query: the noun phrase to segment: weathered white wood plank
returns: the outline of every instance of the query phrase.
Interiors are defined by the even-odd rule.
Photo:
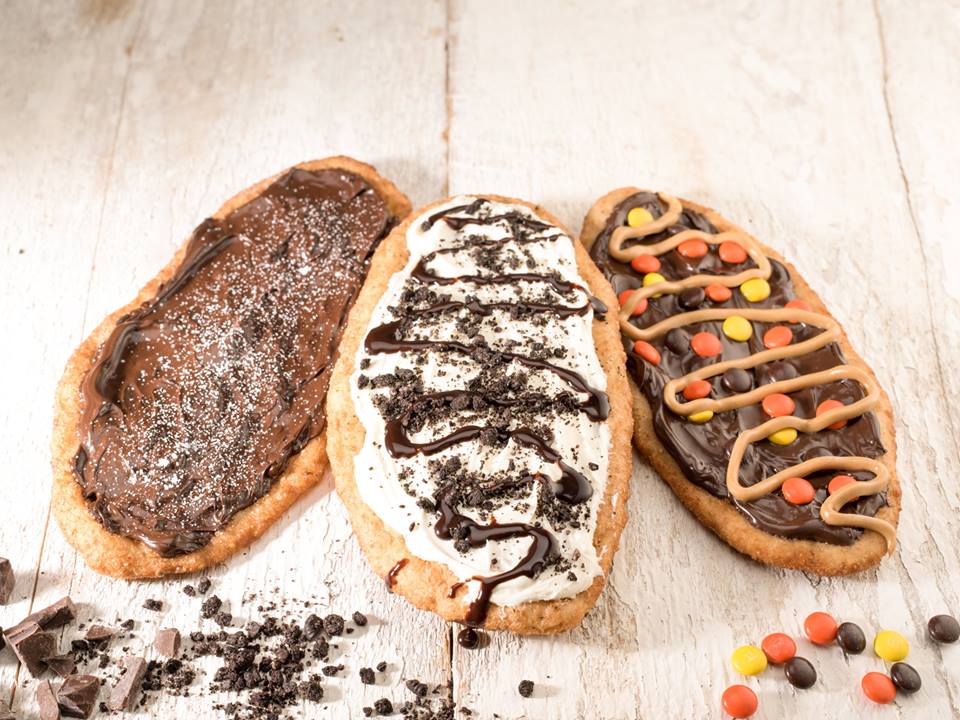
[[[905,513],[898,552],[877,571],[853,578],[826,580],[761,567],[737,556],[696,524],[646,466],[636,466],[630,525],[623,539],[610,586],[582,627],[564,638],[525,640],[498,635],[489,649],[472,654],[455,649],[454,672],[462,702],[510,717],[716,717],[722,688],[738,680],[727,663],[732,649],[777,629],[797,634],[804,615],[821,607],[860,624],[870,633],[887,626],[904,632],[915,646],[910,660],[925,678],[922,692],[889,708],[871,707],[858,690],[861,675],[884,664],[868,654],[846,662],[839,651],[800,646],[821,672],[816,690],[795,692],[775,669],[746,683],[758,689],[765,717],[951,717],[959,713],[951,648],[941,654],[923,639],[923,625],[931,613],[956,608],[958,547],[956,428],[951,426],[936,347],[929,333],[934,324],[923,271],[926,246],[913,227],[885,108],[880,38],[872,6],[861,3],[741,3],[553,3],[548,11],[530,4],[456,2],[451,20],[451,191],[492,190],[543,202],[576,229],[592,200],[623,183],[662,188],[712,204],[793,259],[842,321],[891,394],[898,416]],[[938,9],[913,5],[901,12],[930,15],[896,31],[905,54],[927,45],[922,23],[942,23]],[[521,677],[541,682],[545,692],[525,702],[515,692]],[[923,86],[932,110],[941,93],[928,75]],[[945,161],[940,192],[957,192]],[[945,45],[929,60],[947,62],[955,45]],[[917,157],[928,157],[930,145],[915,149]],[[941,132],[951,128],[948,111]]]
[[[58,370],[74,344],[106,314],[128,299],[162,265],[195,225],[234,192],[297,161],[342,152],[373,163],[419,203],[440,195],[445,185],[444,6],[429,2],[417,14],[379,4],[229,3],[178,2],[119,8],[96,22],[108,25],[133,14],[139,33],[95,38],[111,63],[101,58],[98,73],[114,67],[124,82],[123,101],[111,119],[106,150],[70,143],[71,117],[59,117],[23,130],[32,146],[18,161],[37,168],[36,178],[24,183],[24,194],[35,193],[38,211],[30,214],[11,208],[22,230],[37,232],[36,215],[41,212],[56,218],[64,234],[41,235],[50,246],[48,261],[62,277],[79,276],[79,284],[60,283],[38,297],[22,321],[45,341],[58,341],[54,353]],[[347,638],[346,679],[326,682],[328,707],[305,709],[309,716],[357,717],[361,707],[384,695],[400,700],[408,694],[401,681],[405,676],[443,683],[449,676],[448,630],[435,616],[419,613],[391,595],[367,568],[352,536],[344,510],[328,481],[300,503],[248,553],[209,573],[215,589],[239,618],[253,617],[259,598],[243,603],[254,592],[276,601],[316,597],[322,612],[367,611],[375,621],[364,631]],[[156,625],[193,627],[200,604],[181,595],[182,582],[126,583],[103,578],[88,571],[52,523],[46,539],[36,602],[41,604],[66,591],[83,604],[82,617],[138,617],[140,640],[150,643]],[[6,456],[35,436],[37,512],[46,507],[49,411],[21,426],[11,417]],[[38,55],[50,57],[35,84],[64,83],[78,48],[59,46],[40,35],[35,41]],[[164,697],[148,708],[157,716],[219,717],[210,700]],[[109,170],[93,182],[70,166],[72,150],[80,167],[111,147]],[[391,663],[385,683],[367,688],[358,683],[357,669],[384,659]],[[39,389],[30,383],[20,391],[48,403],[58,372],[50,371]],[[64,307],[73,317],[69,342],[56,327],[42,327]],[[33,684],[17,693],[15,706],[26,714],[34,709]],[[165,610],[156,615],[140,609],[145,598],[164,598]],[[64,183],[44,187],[44,179],[54,165],[66,174]],[[10,121],[29,126],[32,109],[24,105]],[[23,278],[23,288],[46,282],[40,271]],[[97,130],[101,112],[91,112],[84,124]],[[107,105],[94,87],[82,92]],[[44,134],[56,136],[55,144],[46,147]],[[91,238],[76,248],[69,239]],[[44,25],[25,11],[24,21]],[[13,294],[3,307],[17,307]],[[44,98],[37,110],[54,101]]]

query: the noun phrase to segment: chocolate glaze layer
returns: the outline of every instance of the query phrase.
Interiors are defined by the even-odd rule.
[[[763,350],[762,336],[772,324],[755,322],[753,337],[747,342],[732,342],[723,334],[719,320],[693,324],[673,330],[651,343],[661,352],[661,363],[655,367],[633,352],[633,342],[623,337],[630,372],[653,409],[656,435],[690,481],[717,497],[731,501],[758,528],[776,536],[850,545],[863,533],[859,529],[826,525],[820,518],[820,506],[827,496],[827,485],[836,472],[819,473],[806,477],[818,491],[814,501],[806,505],[792,505],[778,492],[743,504],[728,496],[725,474],[731,447],[740,432],[768,420],[759,404],[718,414],[705,424],[692,423],[670,411],[663,403],[663,389],[668,381],[713,363],[716,358],[702,358],[690,349],[690,338],[699,331],[710,331],[722,340],[724,360],[740,358]],[[740,482],[748,486],[799,462],[824,455],[879,457],[885,453],[873,413],[849,421],[843,429],[800,435],[788,447],[765,443],[750,445],[740,469]],[[707,299],[701,289],[649,299],[648,310],[631,321],[639,327],[648,327],[670,316],[700,308],[717,307],[777,308],[796,297],[790,274],[782,264],[771,259],[770,296],[760,303],[750,303],[735,289],[730,300],[719,304]],[[764,384],[830,368],[845,362],[839,346],[833,343],[805,356],[771,363],[712,380],[714,398],[724,397]],[[627,213],[636,206],[646,208],[655,218],[662,216],[664,207],[654,193],[640,191],[618,205],[589,252],[618,293],[642,286],[642,275],[608,255],[608,243],[614,228],[626,224]],[[662,265],[659,273],[672,280],[700,273],[728,276],[756,266],[751,259],[736,265],[722,262],[714,251],[701,258],[685,258],[674,250],[659,256]],[[828,398],[849,404],[863,397],[862,388],[854,381],[844,380],[791,393],[799,417],[814,417],[817,406]],[[677,223],[661,233],[624,245],[653,244],[689,228],[715,234],[716,228],[700,213],[686,208]],[[858,499],[843,510],[871,516],[887,503],[884,493]],[[820,329],[800,323],[792,326],[796,343],[817,335]],[[871,479],[870,472],[850,473],[858,480]]]
[[[366,275],[370,256],[394,222],[384,201],[362,177],[343,171],[293,169],[270,185],[261,195],[221,219],[207,219],[193,232],[180,265],[154,298],[119,319],[81,385],[80,443],[74,470],[93,515],[111,532],[138,539],[168,558],[202,548],[238,512],[267,493],[290,459],[325,427],[324,401],[346,315]]]

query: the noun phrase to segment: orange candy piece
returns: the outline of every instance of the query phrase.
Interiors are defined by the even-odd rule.
[[[795,408],[795,403],[791,397],[781,393],[773,393],[762,399],[762,407],[765,413],[772,418],[784,416],[792,414]]]
[[[885,674],[878,672],[869,672],[862,678],[861,687],[867,698],[878,704],[887,704],[892,703],[896,696],[896,688],[890,677]]]
[[[684,257],[691,259],[701,258],[707,254],[708,250],[708,246],[703,240],[697,239],[690,239],[679,244],[676,249],[678,253]]]
[[[659,365],[661,360],[661,356],[659,352],[656,348],[646,341],[638,340],[634,345],[633,349],[640,357],[654,365]]]
[[[844,487],[853,483],[857,482],[856,479],[849,475],[841,474],[836,476],[828,483],[828,492],[832,495]]]
[[[746,251],[739,243],[732,241],[725,241],[719,245],[718,253],[722,261],[726,263],[733,264],[743,263],[747,259],[748,255]]]
[[[722,350],[722,344],[718,337],[712,333],[708,332],[697,332],[691,339],[690,343],[693,350],[702,357],[712,357],[720,354]]]
[[[789,636],[783,633],[774,633],[765,637],[761,643],[761,648],[767,657],[770,663],[778,665],[785,663],[796,655],[797,647],[795,641]]]
[[[645,274],[658,271],[661,266],[661,262],[656,256],[650,255],[639,255],[631,260],[631,267],[637,272],[641,274]]]
[[[724,711],[732,717],[739,719],[743,719],[751,717],[756,711],[758,707],[758,699],[753,690],[746,686],[742,685],[732,685],[723,692],[721,700]]]
[[[821,402],[816,409],[816,415],[819,416],[836,408],[843,407],[844,403],[832,399]],[[828,429],[835,430],[843,428],[847,424],[847,420],[840,420],[828,426]]]
[[[807,504],[813,500],[815,495],[815,490],[812,484],[804,478],[796,477],[786,479],[781,487],[781,491],[785,499],[792,504],[799,505]]]
[[[765,347],[769,349],[787,346],[793,342],[793,334],[791,329],[783,325],[779,325],[771,328],[766,331],[763,336],[763,342]]]
[[[785,308],[797,309],[807,311],[813,310],[809,303],[803,300],[799,299],[795,299],[786,303]],[[790,323],[792,324],[796,324],[800,321],[795,320],[791,320]]]
[[[732,292],[729,288],[719,284],[710,284],[705,289],[705,293],[709,299],[715,302],[724,302],[730,299],[732,295]]]
[[[644,298],[640,300],[637,306],[633,311],[631,315],[633,317],[641,315],[648,307],[648,300]],[[624,306],[634,291],[635,290],[625,290],[618,295],[618,300],[621,308]]]
[[[821,612],[814,612],[807,617],[804,622],[804,632],[811,642],[820,645],[829,645],[836,639],[838,628],[837,622],[832,616],[827,613]]]
[[[711,383],[705,380],[693,380],[684,389],[682,393],[685,399],[689,401],[704,398],[708,396],[712,389]]]

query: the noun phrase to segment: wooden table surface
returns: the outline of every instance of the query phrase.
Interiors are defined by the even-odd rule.
[[[355,642],[348,679],[329,681],[329,703],[304,709],[308,717],[361,717],[360,707],[383,694],[403,699],[402,677],[452,682],[457,700],[485,718],[720,718],[719,693],[737,679],[727,660],[732,649],[778,629],[798,635],[803,616],[818,608],[860,623],[870,635],[882,626],[902,631],[913,644],[909,660],[923,675],[922,691],[885,708],[870,705],[859,692],[860,677],[884,664],[869,653],[847,659],[837,650],[800,646],[821,673],[815,689],[796,692],[776,669],[745,682],[760,694],[760,718],[960,718],[960,646],[935,647],[923,637],[927,617],[942,612],[960,613],[960,240],[960,3],[928,1],[768,2],[764,0],[643,2],[318,2],[78,1],[0,2],[0,340],[2,347],[0,454],[4,459],[0,554],[13,560],[17,574],[13,600],[0,611],[2,626],[69,591],[85,616],[126,617],[149,597],[168,597],[164,612],[143,625],[188,625],[197,615],[181,594],[182,581],[128,584],[89,572],[50,519],[48,449],[54,387],[69,353],[107,312],[128,301],[199,221],[236,191],[295,162],[342,152],[373,163],[420,205],[454,192],[496,192],[541,202],[577,231],[584,212],[601,193],[626,184],[665,189],[716,207],[795,262],[840,320],[885,385],[895,406],[904,499],[898,550],[875,571],[833,580],[762,567],[737,555],[699,525],[639,457],[635,462],[630,515],[609,586],[580,629],[553,639],[496,635],[487,649],[470,653],[451,643],[451,627],[389,595],[367,567],[328,479],[249,550],[208,574],[239,616],[250,592],[318,598],[341,612],[363,607],[380,620]],[[0,689],[22,717],[36,717],[33,683],[6,649],[0,656]],[[219,718],[208,698],[164,698],[151,707],[156,717]],[[361,688],[354,669],[382,658],[391,662],[387,687]],[[521,677],[537,681],[535,697],[522,700],[515,690]]]

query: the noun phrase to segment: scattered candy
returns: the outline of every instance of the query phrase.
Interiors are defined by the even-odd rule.
[[[816,415],[819,416],[836,408],[843,407],[843,403],[833,399],[821,402],[816,409]],[[828,429],[836,430],[842,428],[847,424],[847,420],[841,420],[828,426]]]
[[[767,659],[765,653],[758,647],[748,645],[737,648],[732,654],[731,659],[731,663],[735,671],[743,675],[757,675],[763,672],[767,666]]]
[[[733,264],[743,263],[747,259],[748,255],[746,251],[739,243],[732,241],[726,241],[721,243],[718,249],[718,253],[722,261],[726,263]]]
[[[889,630],[881,630],[876,636],[874,644],[874,650],[876,655],[889,662],[897,662],[906,658],[909,653],[909,644],[905,637],[895,631]]]
[[[858,482],[852,476],[841,474],[831,479],[828,485],[828,491],[831,495],[837,492],[844,487],[853,483]],[[853,623],[844,623],[848,625]]]
[[[953,643],[960,639],[960,624],[956,619],[949,615],[941,614],[931,618],[928,623],[928,633],[933,640],[939,643]]]
[[[785,428],[771,434],[768,438],[774,444],[785,446],[790,444],[796,440],[798,434],[796,429],[792,428]]]
[[[804,631],[807,637],[814,643],[820,645],[827,645],[831,643],[836,639],[838,631],[838,627],[834,618],[827,613],[821,612],[814,612],[807,617],[804,622]]]
[[[800,689],[807,689],[813,686],[817,679],[817,674],[815,669],[811,663],[805,658],[797,656],[790,659],[784,665],[784,673],[786,678],[791,685]]]
[[[779,393],[772,393],[764,398],[761,404],[764,411],[769,417],[778,417],[790,415],[794,412],[795,407],[795,403],[789,396]]]
[[[793,658],[796,654],[797,647],[795,641],[789,636],[783,633],[774,633],[765,637],[761,643],[761,647],[768,659],[773,664],[780,665]]]
[[[796,505],[808,504],[815,498],[815,490],[812,484],[804,478],[796,477],[786,479],[781,487],[781,491],[785,499],[789,502]]]
[[[719,284],[710,284],[705,289],[705,295],[711,300],[718,303],[728,301],[732,296],[732,292],[729,288]]]
[[[649,343],[645,341],[639,340],[635,342],[633,349],[634,352],[647,361],[654,365],[659,365],[661,358],[659,351]]]
[[[642,298],[632,312],[631,317],[642,315],[648,307],[648,299]],[[619,304],[621,308],[625,306],[631,295],[633,294],[634,290],[626,290],[618,294]]]
[[[712,389],[711,382],[704,380],[693,380],[685,387],[682,394],[686,400],[690,401],[707,397],[710,393]]]
[[[646,208],[640,207],[635,207],[630,210],[627,215],[627,224],[631,227],[638,227],[646,224],[652,222],[653,218],[651,213]]]
[[[850,622],[844,622],[839,625],[837,636],[837,641],[842,650],[849,655],[856,655],[862,653],[866,646],[866,639],[862,629],[857,624]]]
[[[743,283],[740,287],[740,291],[747,300],[751,302],[759,302],[764,300],[770,296],[770,287],[767,281],[761,278],[753,278]]]
[[[752,324],[745,317],[733,315],[724,320],[722,327],[724,334],[732,340],[740,342],[744,342],[752,336],[753,332]]]
[[[700,424],[708,422],[715,414],[711,411],[707,410],[696,413],[687,416],[688,420],[695,423]]]
[[[691,239],[680,243],[676,248],[678,253],[684,257],[692,259],[700,258],[706,255],[708,251],[708,246],[703,240],[697,239]]]
[[[863,676],[861,683],[862,689],[867,698],[878,704],[889,704],[895,699],[896,693],[896,689],[893,682],[887,675],[877,672],[870,672]]]
[[[686,310],[692,310],[701,306],[705,298],[705,292],[703,288],[694,287],[696,288],[686,288],[678,295],[678,301],[681,307]]]
[[[718,337],[712,333],[708,332],[697,332],[691,339],[690,344],[695,353],[702,357],[712,357],[718,355],[722,352],[722,344]]]
[[[666,278],[658,272],[648,272],[643,279],[643,286],[646,287],[659,283],[665,282]],[[656,298],[660,297],[663,293],[655,293],[652,297]]]
[[[722,376],[722,382],[725,387],[732,392],[741,393],[748,391],[753,388],[753,379],[750,372],[741,368],[732,368],[725,371]]]
[[[807,302],[801,299],[794,299],[786,303],[785,308],[796,309],[807,311],[811,311],[812,309],[811,305]]]
[[[721,701],[724,711],[732,717],[739,719],[743,719],[751,717],[756,711],[758,707],[758,700],[756,695],[753,690],[743,685],[733,685],[724,690]]]
[[[791,344],[793,340],[793,334],[791,329],[786,326],[779,325],[770,328],[764,333],[763,340],[764,346],[769,349],[784,347]]]
[[[918,672],[910,665],[902,662],[898,662],[892,665],[890,672],[890,676],[893,683],[898,690],[908,694],[916,693],[921,687],[922,681]]]
[[[658,271],[661,266],[661,261],[656,256],[650,255],[639,255],[631,260],[631,267],[638,273],[644,274]]]

